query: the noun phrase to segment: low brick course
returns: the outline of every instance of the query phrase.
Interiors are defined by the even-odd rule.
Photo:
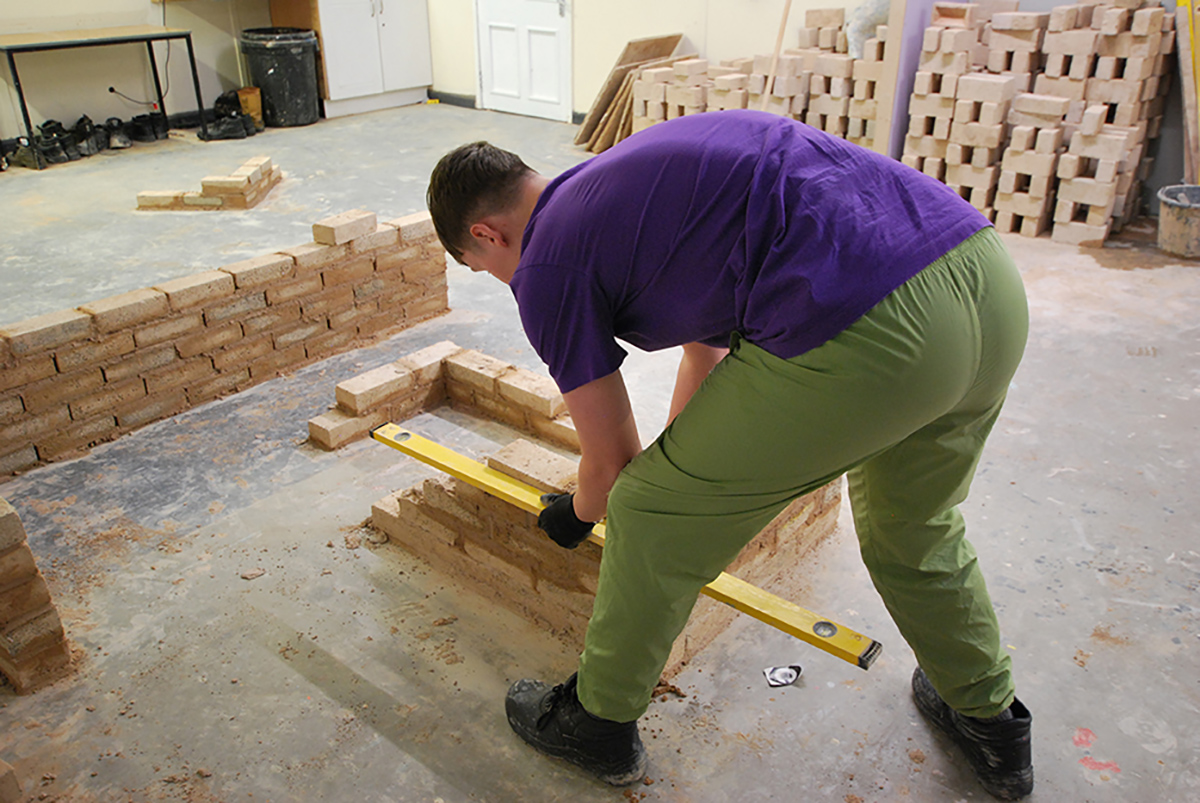
[[[248,161],[228,176],[209,176],[201,179],[201,192],[177,190],[139,192],[137,198],[138,210],[157,211],[243,210],[251,208],[261,201],[283,178],[282,170],[267,156],[259,156]]]
[[[225,394],[236,392],[321,358],[376,340],[447,310],[445,257],[425,213],[377,224],[372,213],[354,213],[372,218],[359,236],[331,247],[314,242],[160,283],[156,285],[0,327],[0,477],[62,457]]]

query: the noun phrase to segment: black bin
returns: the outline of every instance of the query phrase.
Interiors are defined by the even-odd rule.
[[[249,29],[243,30],[240,45],[248,66],[251,84],[259,88],[262,96],[263,117],[266,127],[283,127],[307,125],[316,122],[320,116],[316,58],[318,44],[315,31],[283,27]]]

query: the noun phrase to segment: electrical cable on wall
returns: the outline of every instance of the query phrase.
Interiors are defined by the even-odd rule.
[[[171,55],[171,39],[165,41],[167,50],[164,69],[165,77],[165,86],[162,94],[164,102],[170,91],[170,76],[169,67]],[[112,86],[108,86],[108,91],[134,104],[151,107],[158,106],[157,101],[153,100],[146,101],[137,99],[129,96],[123,93]],[[161,19],[163,28],[167,28],[166,15],[166,0],[161,1],[162,8]],[[160,112],[164,110],[160,109],[156,110]]]

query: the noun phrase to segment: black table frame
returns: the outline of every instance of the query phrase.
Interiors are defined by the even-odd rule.
[[[200,121],[202,139],[207,140],[208,133],[204,115],[204,107],[190,30],[168,30],[126,34],[74,40],[19,44],[0,44],[0,50],[4,50],[20,104],[27,135],[33,142],[34,134],[26,100],[15,62],[15,54],[19,52],[35,52],[144,42],[147,48],[156,90],[159,110],[165,117],[167,113],[153,43],[175,39],[185,39]]]

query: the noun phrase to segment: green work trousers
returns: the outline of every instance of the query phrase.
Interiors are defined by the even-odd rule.
[[[609,494],[606,536],[595,603],[579,665],[578,695],[587,711],[609,720],[632,721],[644,713],[673,643],[685,625],[702,587],[718,576],[746,544],[791,501],[848,473],[850,499],[862,557],[886,606],[935,688],[954,709],[971,716],[992,717],[1010,705],[1014,692],[1010,659],[1001,649],[997,619],[957,506],[964,500],[987,437],[998,415],[1027,340],[1028,314],[1022,281],[999,237],[987,227],[920,272],[834,339],[793,359],[783,360],[734,335],[732,348],[662,435],[624,469]]]

